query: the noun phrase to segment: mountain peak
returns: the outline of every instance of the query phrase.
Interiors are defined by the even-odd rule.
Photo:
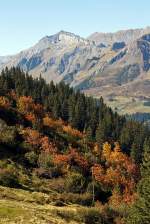
[[[59,34],[57,35],[61,35],[72,36],[78,36],[73,33],[63,30],[60,31],[55,35]]]
[[[83,38],[78,35],[73,34],[73,33],[62,30],[60,31],[59,32],[55,34],[50,36],[46,36],[39,41],[42,42],[45,44],[47,43],[52,44],[61,44],[61,43],[66,45],[67,43],[67,45],[71,44],[84,43],[86,44],[90,42],[89,41]]]

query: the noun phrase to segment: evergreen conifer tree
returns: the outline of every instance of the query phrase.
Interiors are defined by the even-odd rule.
[[[138,185],[138,195],[139,197],[131,209],[129,213],[129,216],[126,223],[131,224],[149,224],[150,222],[150,138],[146,140],[144,144],[144,152],[141,169],[141,179]]]

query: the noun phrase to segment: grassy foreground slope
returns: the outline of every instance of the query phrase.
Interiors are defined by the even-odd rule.
[[[0,223],[3,224],[15,223],[20,224],[20,223],[24,224],[28,223],[39,224],[64,224],[71,223],[69,224],[83,223],[101,223],[101,213],[99,209],[76,205],[67,205],[62,207],[56,206],[52,203],[49,203],[49,195],[42,193],[35,192],[31,192],[19,189],[13,189],[6,187],[0,186]]]

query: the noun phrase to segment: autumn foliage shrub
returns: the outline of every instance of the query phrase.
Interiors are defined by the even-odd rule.
[[[110,198],[110,203],[119,206],[119,202],[124,202],[129,204],[133,202],[136,198],[135,190],[137,181],[138,181],[139,171],[137,166],[127,155],[123,154],[118,143],[116,143],[114,149],[111,149],[111,145],[109,143],[105,143],[103,147],[103,151],[102,153],[103,157],[105,160],[105,167],[104,165],[96,164],[92,167],[92,172],[95,179],[97,181],[107,187],[111,187],[112,191],[112,195]],[[118,187],[118,191],[116,191],[116,187]]]
[[[87,161],[76,149],[70,148],[67,154],[55,154],[54,156],[54,160],[53,158],[54,164],[55,164],[59,166],[63,166],[67,168],[68,169],[74,166],[80,167],[80,169],[84,172],[86,172],[88,168],[88,163]]]
[[[0,107],[7,109],[9,108],[11,104],[8,98],[4,96],[0,96]]]
[[[36,116],[32,113],[30,112],[26,114],[25,117],[27,121],[28,119],[28,121],[33,123],[33,125],[36,121]]]
[[[79,131],[78,130],[73,128],[69,125],[65,126],[63,126],[63,131],[68,134],[74,136],[72,137],[81,138],[83,137],[83,134]]]
[[[55,144],[51,142],[50,141],[48,137],[46,136],[45,136],[41,138],[40,141],[40,149],[43,151],[52,155],[56,153],[57,153],[58,150]]]
[[[27,129],[23,129],[21,132],[22,135],[25,140],[25,142],[26,142],[32,146],[37,148],[37,150],[40,145],[41,135],[37,130],[34,130],[30,128],[25,128]]]
[[[43,118],[43,125],[48,127],[57,129],[58,128],[62,128],[63,122],[61,119],[57,120],[55,120],[47,115]]]

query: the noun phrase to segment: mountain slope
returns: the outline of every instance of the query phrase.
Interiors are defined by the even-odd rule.
[[[149,89],[150,85],[150,62],[150,28],[148,27],[144,29],[141,29],[122,31],[112,34],[106,34],[98,33],[91,35],[87,40],[71,33],[63,31],[51,36],[47,36],[43,38],[35,45],[29,49],[23,51],[16,55],[9,58],[0,58],[0,68],[15,66],[20,66],[23,70],[27,71],[35,77],[42,76],[48,83],[52,80],[56,83],[63,80],[71,86],[93,96],[98,97],[102,95],[108,104],[115,108],[121,113],[150,112],[150,107],[148,106],[150,97],[150,93]]]
[[[89,41],[67,32],[62,31],[52,36],[47,36],[40,40],[36,45],[29,49],[25,51],[21,52],[17,55],[13,57],[7,65],[9,67],[13,65],[15,66],[19,66],[25,70],[33,74],[33,76],[37,76],[41,73],[42,75],[48,82],[52,80],[58,82],[64,79],[68,82],[71,83],[73,79],[73,76],[85,67],[85,62],[90,58],[98,55],[99,51],[94,44]]]
[[[104,97],[110,105],[115,107],[119,105],[122,113],[125,108],[125,112],[135,113],[135,111],[142,112],[150,112],[149,107],[143,106],[145,101],[149,103],[150,93],[149,89],[150,85],[150,74],[149,70],[150,66],[149,62],[150,58],[150,35],[146,34],[133,42],[127,45],[121,50],[117,51],[117,55],[108,61],[103,71],[100,72],[95,78],[92,88],[86,90],[87,93],[98,96],[102,91]]]
[[[73,91],[73,89],[63,83],[56,85],[52,83],[48,84],[42,79],[34,79],[17,68],[13,68],[4,70],[0,77],[0,223],[38,223],[42,224],[49,223],[96,224],[100,223],[107,224],[111,224],[122,223],[122,218],[127,214],[129,206],[136,200],[136,187],[139,176],[139,164],[141,160],[143,152],[143,145],[150,134],[150,130],[140,123],[130,120],[126,120],[124,116],[120,116],[104,104],[102,99],[96,100],[81,93]]]
[[[122,41],[126,43],[127,44],[132,42],[139,38],[145,34],[149,33],[150,31],[150,27],[146,27],[145,29],[135,29],[123,30],[113,33],[102,33],[96,32],[92,34],[87,38],[92,41],[93,41],[98,45],[102,43],[107,45],[111,45],[115,42],[122,42]]]

